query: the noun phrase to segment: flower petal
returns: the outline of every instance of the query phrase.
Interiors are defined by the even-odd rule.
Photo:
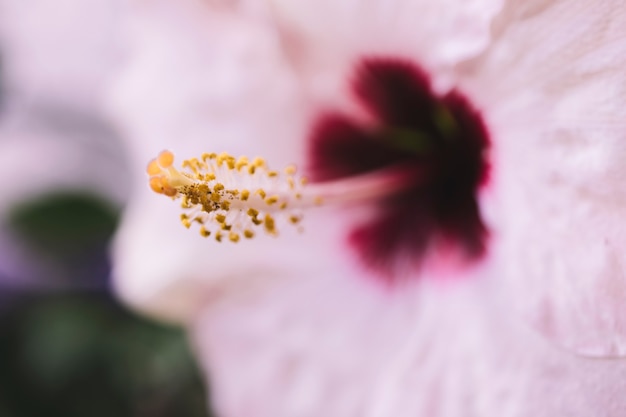
[[[483,109],[494,138],[494,176],[502,215],[499,220],[500,252],[505,273],[500,283],[514,305],[518,305],[544,335],[581,354],[596,356],[626,355],[626,259],[623,254],[626,243],[625,215],[626,211],[626,121],[626,14],[621,1],[512,1],[496,25],[497,36],[493,46],[485,56],[462,68],[469,93]]]
[[[378,0],[362,1],[349,0],[339,3],[329,0],[296,2],[281,0],[272,0],[273,10],[279,24],[283,25],[294,42],[299,42],[299,49],[308,52],[319,52],[323,48],[328,50],[337,49],[352,56],[367,53],[381,52],[386,55],[403,52],[409,53],[407,57],[419,57],[422,63],[450,65],[475,55],[486,47],[490,39],[490,22],[501,8],[502,0],[476,0],[468,1],[448,0],[435,2],[429,1],[382,1]]]
[[[400,292],[384,293],[340,273],[317,277],[303,270],[299,280],[253,294],[230,295],[207,307],[194,323],[193,333],[201,359],[211,379],[211,398],[218,414],[227,417],[327,416],[332,417],[424,416],[435,417],[514,417],[566,415],[576,417],[595,415],[600,409],[604,417],[619,417],[626,406],[625,389],[626,363],[622,361],[597,361],[566,354],[503,314],[506,306],[489,303],[489,295],[472,280],[464,281],[468,285],[440,286],[425,285]]]
[[[228,9],[216,9],[206,3],[191,1],[137,3],[130,21],[131,59],[116,88],[112,100],[112,112],[129,139],[135,166],[142,167],[163,148],[171,148],[183,159],[199,156],[204,152],[228,152],[235,155],[264,156],[273,167],[299,161],[304,152],[303,133],[306,102],[299,97],[297,83],[284,59],[275,33],[262,22],[236,15]],[[249,289],[266,280],[283,279],[306,255],[286,238],[272,241],[271,246],[263,236],[237,245],[208,241],[179,224],[180,208],[163,200],[149,191],[145,178],[137,178],[137,197],[123,220],[114,249],[116,285],[122,297],[138,308],[166,318],[184,321],[203,303],[218,293],[234,288]],[[280,263],[267,262],[273,257],[280,259]]]
[[[450,68],[459,62],[477,55],[487,47],[490,41],[490,29],[492,21],[502,7],[503,0],[435,1],[369,0],[365,1],[353,0],[338,2],[330,0],[307,1],[271,0],[272,13],[281,32],[284,46],[291,61],[301,74],[309,93],[323,103],[337,107],[346,88],[346,78],[350,76],[356,61],[368,56],[399,57],[412,61],[436,76],[434,83],[449,86]]]

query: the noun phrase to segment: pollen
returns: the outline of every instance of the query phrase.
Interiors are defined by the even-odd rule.
[[[227,153],[205,153],[199,158],[193,158],[182,161],[180,170],[174,167],[174,153],[166,150],[150,161],[146,169],[151,190],[180,202],[183,212],[180,216],[180,223],[187,228],[192,228],[196,223],[199,227],[199,234],[205,238],[211,237],[218,242],[240,242],[243,237],[248,241],[261,233],[276,236],[282,226],[293,227],[297,222],[292,219],[301,219],[304,202],[301,197],[304,192],[302,178],[296,177],[296,166],[289,166],[281,171],[269,169],[265,160],[259,157],[249,159],[244,156],[235,157]]]

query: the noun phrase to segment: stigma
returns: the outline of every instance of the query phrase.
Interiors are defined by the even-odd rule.
[[[183,161],[181,170],[174,167],[174,154],[166,149],[148,163],[147,170],[150,188],[155,192],[181,201],[183,212],[180,217],[182,224],[189,229],[194,223],[199,226],[200,235],[204,237],[213,237],[217,242],[226,241],[237,242],[243,238],[248,239],[253,238],[260,230],[271,235],[277,235],[277,218],[284,219],[291,225],[299,225],[302,216],[299,209],[304,205],[311,205],[312,201],[305,202],[301,191],[306,181],[304,177],[297,178],[295,166],[289,166],[281,172],[270,170],[263,159],[259,157],[249,160],[245,155],[237,158],[227,153],[205,153],[199,158],[194,158]]]
[[[197,224],[201,237],[211,237],[218,242],[228,241],[236,243],[243,239],[250,239],[261,233],[277,236],[280,228],[288,225],[302,231],[301,222],[307,210],[326,204],[344,204],[373,199],[396,192],[402,188],[403,171],[376,172],[342,180],[308,185],[306,177],[297,175],[297,168],[293,164],[280,171],[270,169],[263,158],[257,157],[251,160],[244,156],[236,157],[226,153],[204,153],[201,157],[184,160],[178,170],[174,165],[174,154],[167,149],[149,162],[146,170],[149,178],[149,186],[154,192],[180,201],[182,211],[180,222],[188,229]]]

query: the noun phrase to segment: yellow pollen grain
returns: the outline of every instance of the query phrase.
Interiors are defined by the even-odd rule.
[[[217,231],[215,235],[215,239],[217,242],[221,242],[222,240],[223,235],[222,234],[220,231]]]
[[[226,224],[225,223],[221,225],[221,229],[226,231],[230,231],[232,229],[232,225]]]
[[[269,171],[267,174],[269,178],[274,178],[278,176],[280,174],[276,171]]]
[[[188,229],[190,228],[191,224],[191,223],[188,219],[185,219],[181,220],[182,225]]]
[[[225,222],[226,218],[226,216],[222,214],[216,214],[215,217],[215,219],[218,223],[223,224]]]
[[[205,227],[201,227],[200,230],[200,235],[205,238],[210,236],[211,232],[206,229]]]
[[[254,232],[248,229],[244,230],[243,234],[245,238],[250,239],[254,237]]]
[[[241,156],[237,161],[235,165],[235,169],[236,167],[237,171],[241,171],[242,169],[243,168],[247,166],[249,162],[247,157],[243,156]]]
[[[231,203],[228,201],[222,201],[221,203],[221,207],[222,209],[227,211],[231,209],[230,208]]]
[[[241,201],[247,201],[250,195],[250,191],[246,189],[242,189],[244,190],[241,190],[240,197]]]
[[[198,174],[199,172],[196,164],[194,164],[192,160],[184,160],[182,164],[183,168],[188,168],[192,170],[194,174]]]
[[[235,232],[231,232],[229,235],[229,240],[234,243],[236,243],[240,240],[240,236],[236,233]]]
[[[291,176],[296,174],[297,170],[295,165],[290,165],[284,168],[284,173],[287,175]]]
[[[259,168],[264,167],[266,164],[264,159],[260,157],[255,157],[253,161],[252,160],[252,165],[253,165]]]
[[[258,216],[259,212],[259,211],[253,208],[249,208],[247,212],[248,215],[253,218]]]
[[[213,190],[215,192],[223,191],[225,188],[225,187],[222,183],[218,183],[214,185]]]
[[[253,217],[252,219],[251,217],[251,220],[253,224],[258,226],[262,224],[263,224],[263,220],[258,219],[257,217]]]
[[[220,165],[224,162],[229,158],[231,157],[227,152],[223,152],[218,155],[217,155],[216,159],[219,165]]]
[[[268,205],[272,205],[278,202],[279,199],[278,196],[274,196],[276,195],[268,197],[265,199],[265,203]]]
[[[303,186],[307,185],[308,183],[308,179],[306,177],[302,177],[300,180],[300,184]]]
[[[269,214],[266,214],[264,220],[264,226],[266,231],[271,234],[275,233],[275,221],[273,217]]]
[[[259,195],[260,197],[264,199],[266,196],[266,192],[262,189],[257,189],[255,193]]]
[[[299,223],[301,220],[301,218],[297,216],[290,216],[289,219],[290,223],[295,224]]]
[[[287,202],[284,202],[280,204],[279,207],[281,210],[285,210],[286,209],[288,205]]]
[[[210,160],[215,159],[217,155],[214,153],[203,153],[201,157],[204,162],[205,162],[208,160]]]

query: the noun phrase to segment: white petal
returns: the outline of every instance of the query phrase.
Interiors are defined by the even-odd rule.
[[[543,334],[582,354],[598,356],[626,355],[626,260],[624,249],[626,245],[626,103],[626,12],[621,1],[598,1],[512,2],[497,26],[497,41],[483,58],[463,68],[470,94],[482,107],[493,134],[495,171],[494,178],[501,205],[501,223],[496,232],[502,244],[499,250],[505,272],[500,283],[514,305],[518,305]]]

